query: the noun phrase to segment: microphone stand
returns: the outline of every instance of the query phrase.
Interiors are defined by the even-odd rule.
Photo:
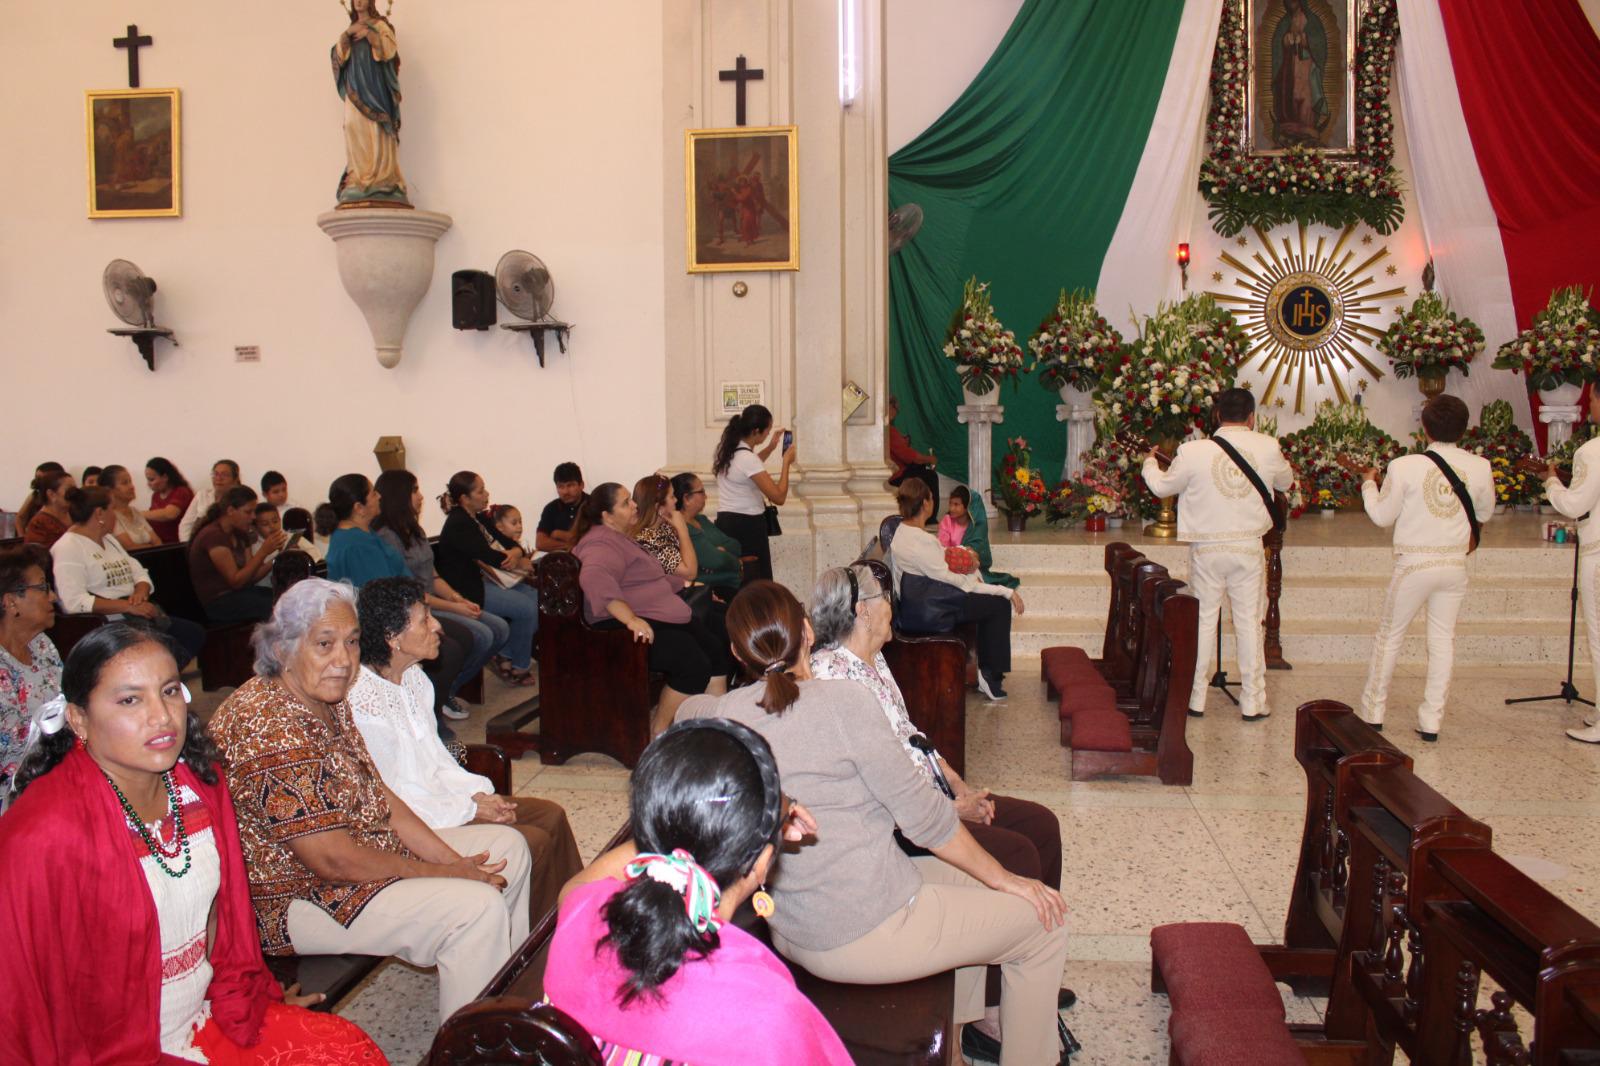
[[[1240,705],[1239,699],[1229,690],[1230,686],[1239,687],[1240,683],[1230,681],[1222,663],[1222,613],[1219,606],[1216,636],[1216,670],[1208,683],[1208,687],[1218,689],[1236,706]]]
[[[1570,706],[1574,701],[1595,708],[1595,701],[1582,698],[1573,682],[1574,669],[1576,616],[1579,600],[1578,583],[1579,579],[1580,543],[1576,535],[1571,542],[1574,555],[1572,584],[1570,590],[1569,631],[1566,675],[1559,692],[1554,694],[1516,698],[1508,698],[1504,701],[1507,706],[1526,703],[1562,700]]]

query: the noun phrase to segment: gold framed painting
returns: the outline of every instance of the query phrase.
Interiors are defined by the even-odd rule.
[[[797,270],[799,266],[797,213],[798,205],[797,126],[784,126],[686,130],[687,272]]]
[[[1354,154],[1354,67],[1355,29],[1364,5],[1363,0],[1246,0],[1249,70],[1246,82],[1246,148],[1251,155],[1281,155],[1293,147],[1305,147],[1332,155]]]
[[[181,215],[180,91],[176,88],[87,91],[85,105],[87,140],[88,215],[92,218],[166,217]]]

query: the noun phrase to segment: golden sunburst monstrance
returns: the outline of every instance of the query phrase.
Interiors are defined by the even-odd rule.
[[[1295,413],[1303,413],[1308,375],[1319,385],[1331,384],[1341,403],[1349,400],[1345,374],[1368,375],[1374,382],[1384,375],[1369,357],[1384,331],[1374,321],[1386,312],[1379,302],[1406,292],[1405,286],[1377,291],[1376,268],[1390,253],[1385,245],[1370,253],[1346,247],[1357,225],[1346,227],[1327,249],[1328,236],[1317,236],[1312,247],[1303,223],[1298,226],[1298,246],[1285,234],[1277,247],[1265,231],[1253,227],[1259,246],[1248,263],[1224,250],[1217,258],[1238,273],[1230,290],[1209,293],[1231,311],[1251,341],[1251,353],[1239,369],[1255,362],[1268,379],[1260,404],[1269,405],[1280,388],[1295,388]]]

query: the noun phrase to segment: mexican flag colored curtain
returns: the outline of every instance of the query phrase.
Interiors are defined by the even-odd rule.
[[[1169,0],[1027,0],[997,50],[966,91],[935,124],[888,160],[891,207],[914,201],[924,207],[925,223],[917,238],[890,259],[890,387],[901,403],[898,424],[921,450],[935,449],[941,471],[962,481],[967,477],[966,429],[954,420],[963,395],[953,365],[942,355],[946,329],[970,275],[989,282],[999,318],[1023,341],[1053,308],[1059,288],[1095,287],[1139,169],[1161,98],[1186,5]],[[1027,377],[1000,390],[1006,423],[996,429],[996,456],[1007,436],[1025,436],[1045,472],[1061,471],[1065,435],[1054,414],[1059,398]],[[1208,65],[1210,45],[1201,46]]]

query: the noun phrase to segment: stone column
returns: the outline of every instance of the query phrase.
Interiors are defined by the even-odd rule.
[[[1081,456],[1094,445],[1095,437],[1094,425],[1095,415],[1090,392],[1064,387],[1061,392],[1063,402],[1056,407],[1056,421],[1066,423],[1066,452],[1062,473],[1063,480],[1076,477],[1083,467]]]
[[[1581,421],[1583,416],[1580,406],[1576,404],[1542,405],[1538,417],[1543,422],[1547,424],[1547,453],[1568,441],[1572,435],[1574,425]]]
[[[957,406],[958,423],[967,425],[969,433],[968,446],[969,450],[968,489],[992,507],[994,502],[991,495],[992,462],[992,425],[1003,423],[1004,407],[998,404],[968,404]]]

